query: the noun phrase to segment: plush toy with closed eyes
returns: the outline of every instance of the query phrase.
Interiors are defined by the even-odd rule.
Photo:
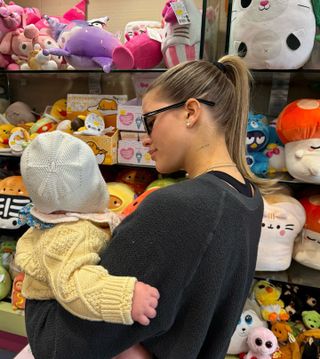
[[[232,15],[229,46],[229,53],[238,55],[242,57],[251,69],[294,69],[303,66],[310,56],[314,43],[316,26],[311,0],[233,0]]]

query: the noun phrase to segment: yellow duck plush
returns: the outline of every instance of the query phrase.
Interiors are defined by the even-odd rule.
[[[284,308],[284,302],[279,299],[282,291],[271,283],[265,280],[260,280],[254,286],[253,290],[255,297],[261,308],[261,314],[264,320],[271,322],[280,321],[280,320],[285,321],[289,319],[289,315]]]

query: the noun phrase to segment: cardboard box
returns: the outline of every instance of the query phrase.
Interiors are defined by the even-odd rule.
[[[122,105],[120,104],[118,108],[117,121],[116,127],[120,130],[125,131],[145,132],[145,129],[144,124],[142,118],[142,110],[141,106]]]
[[[80,94],[67,94],[67,109],[68,117],[71,121],[79,115],[85,115],[92,111],[98,110],[102,114],[104,118],[106,127],[112,126],[116,127],[118,107],[119,104],[124,104],[127,100],[127,95],[110,95]]]
[[[141,141],[133,141],[119,140],[118,145],[118,164],[125,164],[142,165],[146,166],[155,167],[155,162],[151,158],[150,154],[148,152],[149,148],[143,146]]]
[[[73,135],[79,138],[88,144],[94,152],[97,159],[98,164],[111,165],[117,163],[117,150],[118,136],[118,132],[116,129],[114,132],[100,136],[78,135]]]

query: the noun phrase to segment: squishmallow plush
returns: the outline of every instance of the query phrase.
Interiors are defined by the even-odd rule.
[[[294,69],[303,66],[307,61],[311,54],[314,42],[316,28],[315,21],[311,0],[235,0],[233,1],[229,48],[229,53],[238,55],[242,57],[251,69]]]
[[[293,258],[298,262],[308,267],[320,270],[320,195],[314,195],[309,197],[300,199],[300,203],[304,206],[306,213],[306,221],[304,230],[302,236],[300,240],[296,241],[293,254]]]
[[[278,194],[264,195],[264,213],[260,238],[258,249],[258,254],[256,266],[256,270],[261,271],[279,271],[286,270],[291,264],[293,248],[295,239],[302,229],[305,223],[306,217],[304,208],[299,201],[292,197],[287,195]]]
[[[287,169],[291,176],[304,182],[320,184],[320,100],[314,99],[300,99],[292,102],[283,109],[279,115],[276,129],[280,139],[285,145],[285,156]]]

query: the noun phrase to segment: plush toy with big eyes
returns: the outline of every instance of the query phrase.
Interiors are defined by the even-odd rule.
[[[109,193],[110,198],[109,200],[109,204],[108,208],[112,211],[116,213],[122,213],[123,210],[133,201],[135,197],[135,193],[131,187],[127,184],[120,182],[107,182],[107,186]]]
[[[310,56],[313,47],[315,35],[315,18],[310,0],[233,0],[229,53],[241,56],[246,62],[251,69],[294,69],[303,66]]]
[[[286,106],[279,115],[276,129],[281,141],[285,144],[285,150],[286,166],[291,176],[304,182],[320,184],[320,100],[316,99],[299,99]]]
[[[255,114],[249,113],[247,129],[246,145],[247,151],[246,158],[247,162],[250,167],[251,171],[257,175],[263,175],[267,173],[269,165],[268,162],[268,158],[264,152],[269,140],[269,128],[268,123],[266,117],[260,114]]]
[[[272,354],[276,352],[278,348],[278,341],[276,337],[271,330],[263,327],[257,327],[259,328],[254,328],[250,330],[247,341],[249,347],[249,351],[244,358],[247,359],[272,359]]]
[[[306,213],[306,220],[305,227],[300,240],[296,241],[293,254],[293,258],[298,262],[308,267],[320,270],[320,195],[315,195],[299,200],[305,209]]]
[[[235,330],[232,336],[227,352],[229,354],[238,354],[248,352],[249,348],[247,341],[248,335],[250,331],[254,328],[261,327],[267,327],[267,323],[261,320],[258,314],[252,309],[248,309],[243,311],[241,315]]]
[[[0,228],[12,230],[22,227],[18,220],[19,213],[20,209],[26,205],[31,202],[21,176],[10,176],[0,181]]]

